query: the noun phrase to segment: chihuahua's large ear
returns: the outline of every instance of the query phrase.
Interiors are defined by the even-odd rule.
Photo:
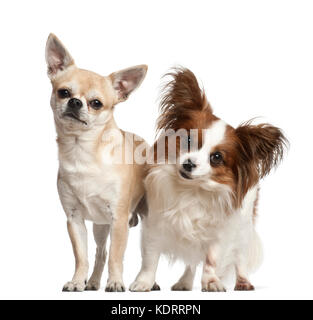
[[[67,50],[61,42],[54,34],[50,34],[47,40],[46,47],[46,60],[48,68],[48,76],[51,78],[55,78],[58,73],[59,72],[64,70],[68,68],[69,66],[74,65],[74,61],[73,59]]]
[[[111,79],[113,87],[116,92],[117,96],[117,102],[125,101],[128,97],[132,91],[139,87],[143,80],[146,74],[148,68],[147,65],[140,65],[124,69],[113,73],[108,77]]]

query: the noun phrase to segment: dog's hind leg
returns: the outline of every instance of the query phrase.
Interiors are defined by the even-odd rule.
[[[84,221],[81,217],[77,216],[69,216],[67,224],[68,231],[72,244],[75,257],[75,272],[72,281],[66,283],[63,288],[63,291],[84,291],[87,282],[88,270],[87,242],[87,232],[86,227]]]
[[[171,287],[171,290],[176,291],[191,291],[193,286],[194,277],[195,277],[196,266],[194,265],[187,265],[185,269],[184,273],[178,281],[178,282]]]
[[[242,255],[237,255],[237,260],[235,264],[236,276],[236,284],[234,290],[239,291],[249,291],[254,290],[254,286],[251,284],[248,278],[248,272],[247,263],[245,257]]]
[[[236,284],[234,290],[239,291],[243,291],[254,290],[254,286],[250,282],[248,278],[249,273],[256,270],[260,265],[262,261],[263,254],[262,245],[258,235],[254,229],[253,229],[248,239],[245,232],[245,236],[248,240],[247,246],[246,250],[241,249],[240,252],[237,252],[235,264],[236,276]]]
[[[110,225],[101,225],[93,224],[93,232],[95,241],[97,245],[95,261],[93,272],[90,278],[87,283],[86,290],[99,290],[100,286],[101,279],[105,263],[107,254],[106,245],[108,236],[110,232]]]

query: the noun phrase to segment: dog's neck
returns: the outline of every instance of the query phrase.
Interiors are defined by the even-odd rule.
[[[57,140],[59,152],[59,158],[60,162],[65,161],[75,162],[75,161],[84,159],[89,161],[96,160],[97,155],[97,151],[100,147],[104,137],[106,131],[114,129],[115,130],[119,130],[113,117],[104,124],[106,125],[96,126],[88,129],[74,130],[68,130],[60,126],[56,122]]]

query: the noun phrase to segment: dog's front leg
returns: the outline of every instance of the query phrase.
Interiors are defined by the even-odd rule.
[[[63,291],[84,291],[87,282],[88,270],[87,242],[87,232],[86,227],[84,221],[81,217],[77,216],[69,216],[68,218],[67,225],[68,231],[72,244],[75,257],[75,272],[72,281],[66,283],[63,288]]]
[[[107,239],[110,232],[110,225],[101,225],[93,224],[93,228],[94,238],[97,245],[95,262],[94,267],[93,273],[88,281],[86,288],[86,290],[97,290],[100,288],[100,284],[103,271],[107,255],[106,246]]]
[[[222,283],[216,274],[216,260],[218,252],[218,246],[219,245],[215,244],[210,246],[207,252],[206,258],[203,264],[203,270],[201,282],[202,286],[202,291],[215,292],[225,292],[226,290],[223,285]]]
[[[184,273],[181,277],[178,282],[174,284],[171,288],[171,290],[176,291],[191,291],[192,289],[194,278],[195,277],[196,265],[187,265],[185,269]]]
[[[142,264],[141,269],[134,282],[130,286],[129,290],[136,292],[147,292],[153,290],[160,290],[159,286],[155,282],[155,278],[159,259],[160,255],[160,251],[157,242],[158,238],[153,236],[153,234],[148,227],[143,225],[142,234],[141,244]]]
[[[123,283],[123,263],[124,253],[126,248],[128,236],[128,208],[119,208],[116,213],[116,216],[114,216],[111,228],[111,242],[110,246],[108,266],[109,276],[107,283],[106,290],[108,292],[125,292],[125,287]]]

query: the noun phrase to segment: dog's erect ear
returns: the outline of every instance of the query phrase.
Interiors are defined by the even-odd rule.
[[[195,76],[188,68],[178,67],[164,75],[171,77],[170,81],[166,83],[163,89],[160,104],[160,115],[158,119],[157,126],[158,130],[176,129],[185,128],[188,124],[195,128],[202,128],[202,124],[198,122],[206,123],[206,118],[212,116],[212,110],[206,98],[204,91],[201,89]]]
[[[211,109],[206,99],[204,92],[200,87],[196,78],[192,71],[186,68],[181,67],[173,68],[173,70],[165,75],[172,77],[171,81],[166,84],[164,88],[164,94],[163,98],[161,102],[161,107],[167,107],[168,104],[177,109],[180,108],[194,110],[202,110],[205,108]]]
[[[135,90],[142,82],[146,74],[148,68],[147,65],[140,65],[124,69],[113,73],[108,77],[111,79],[113,87],[116,92],[117,96],[117,102],[125,101],[127,99],[131,92]]]
[[[48,67],[48,76],[51,78],[55,78],[55,77],[59,71],[63,71],[70,66],[75,64],[73,59],[59,39],[53,34],[50,34],[47,40],[46,47],[46,60]]]

